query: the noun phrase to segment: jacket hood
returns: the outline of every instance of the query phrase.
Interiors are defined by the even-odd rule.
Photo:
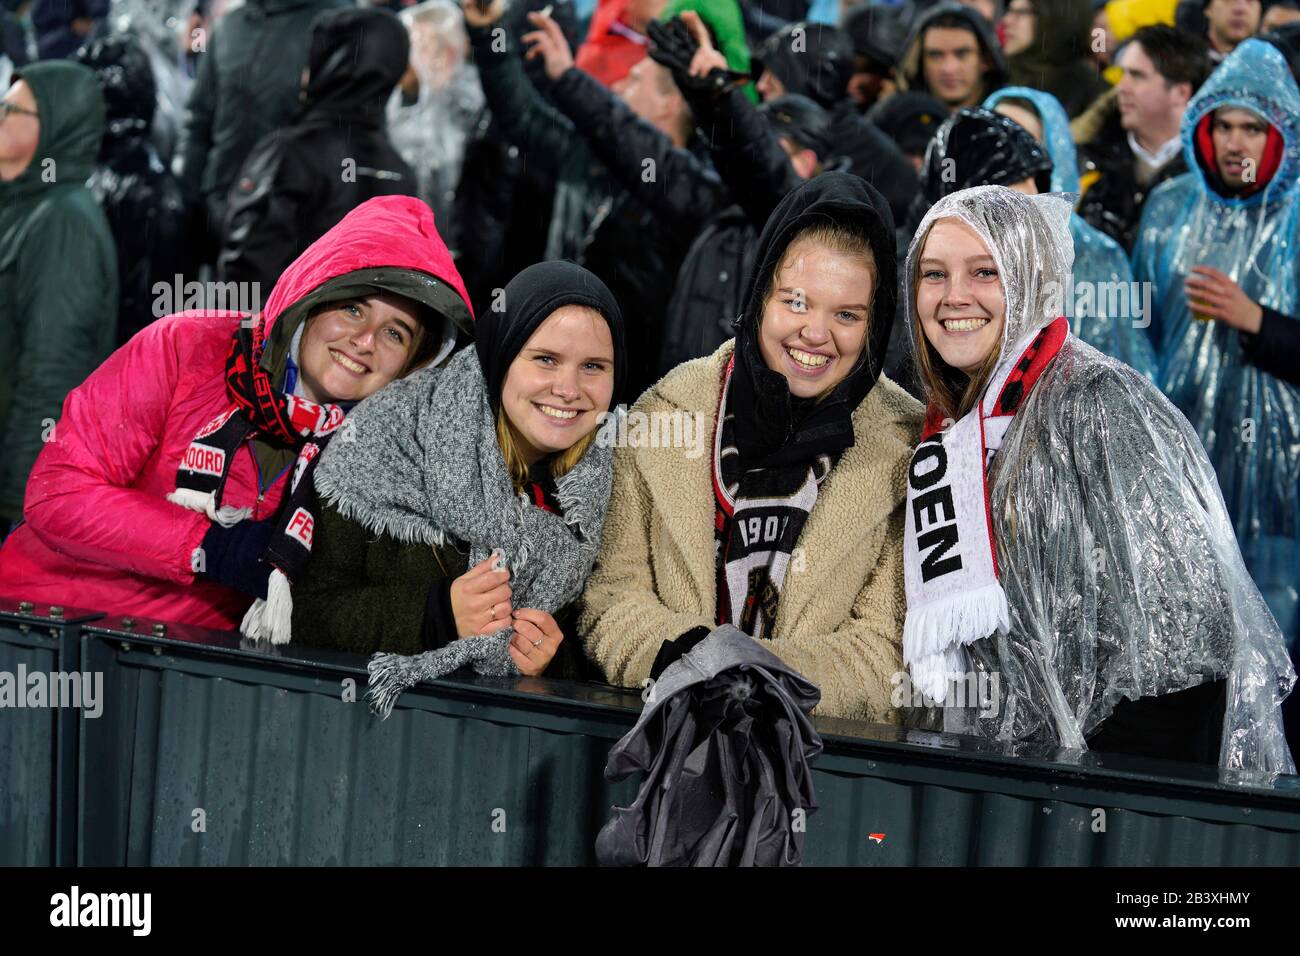
[[[276,384],[280,384],[292,337],[315,306],[387,292],[415,300],[440,318],[443,358],[459,335],[473,336],[473,314],[466,288],[436,227],[431,209],[420,200],[405,196],[376,197],[356,207],[311,245],[288,266],[276,282],[262,314],[267,324],[268,345],[261,360]]]
[[[921,173],[921,195],[917,201],[931,206],[945,196],[970,187],[988,185],[1010,186],[1029,178],[1035,178],[1040,193],[1050,191],[1052,163],[1046,150],[1022,127],[1009,118],[982,108],[974,109],[965,108],[950,116],[938,129],[927,150]],[[914,206],[911,217],[914,221],[920,217]]]
[[[812,443],[825,441],[828,434],[846,431],[843,445],[853,444],[851,415],[879,379],[895,315],[897,290],[896,243],[893,220],[886,200],[867,181],[846,172],[828,172],[805,182],[786,195],[770,216],[757,242],[755,261],[756,265],[742,315],[737,325],[736,366],[733,382],[738,406],[747,412],[737,415],[737,430],[743,456],[766,455],[780,449],[792,459],[801,458],[797,445],[806,438]],[[791,241],[806,228],[825,223],[845,224],[865,234],[874,254],[877,279],[866,345],[856,367],[825,397],[808,408],[792,397],[784,375],[767,367],[761,353],[758,339],[767,288]]]
[[[806,96],[825,108],[831,108],[846,97],[848,83],[854,68],[854,53],[852,41],[847,33],[837,27],[815,23],[797,22],[785,26],[769,35],[753,58],[754,73],[759,76],[764,69],[770,70],[781,82],[787,92]]]
[[[305,113],[334,117],[345,116],[355,122],[382,123],[387,100],[406,69],[409,61],[409,39],[405,28],[396,16],[381,7],[327,9],[313,23],[307,63],[310,76],[303,97]]]
[[[602,315],[609,326],[614,348],[614,390],[610,407],[618,403],[621,391],[626,384],[626,357],[624,323],[618,304],[606,285],[587,269],[566,260],[553,260],[532,265],[522,270],[505,287],[501,297],[504,310],[491,309],[479,318],[475,332],[475,346],[488,390],[488,399],[494,411],[499,407],[501,388],[509,367],[534,332],[555,310],[567,305],[578,305],[593,308]]]
[[[1220,203],[1233,206],[1253,205],[1262,202],[1270,203],[1294,196],[1300,173],[1300,94],[1284,56],[1270,43],[1252,38],[1241,43],[1213,72],[1190,102],[1184,117],[1181,133],[1186,164],[1205,193]],[[1245,196],[1227,196],[1217,187],[1211,157],[1204,162],[1197,144],[1197,132],[1203,121],[1215,110],[1222,107],[1244,108],[1262,117],[1281,136],[1282,146],[1277,167],[1262,189]]]
[[[941,3],[927,11],[917,19],[903,46],[903,54],[899,64],[899,76],[902,89],[926,92],[930,92],[924,80],[920,54],[921,40],[926,29],[939,17],[953,17],[965,21],[978,40],[982,51],[990,60],[990,68],[986,73],[986,89],[991,90],[1001,87],[1006,81],[1008,73],[1008,64],[995,35],[993,26],[975,9],[956,3]]]
[[[856,53],[880,65],[890,67],[895,65],[902,51],[908,30],[901,20],[897,8],[882,5],[858,4],[847,9],[842,20],[842,27],[850,36]]]
[[[1050,188],[1052,192],[1078,193],[1080,185],[1075,145],[1071,135],[1069,118],[1064,108],[1053,94],[1028,87],[1004,87],[992,94],[982,103],[985,109],[992,111],[999,101],[1009,98],[1017,98],[1030,101],[1034,106],[1043,127],[1043,139],[1042,146],[1048,154],[1051,162],[1051,177]]]
[[[93,170],[102,140],[106,114],[104,98],[93,71],[84,65],[63,60],[45,60],[14,71],[13,80],[24,79],[33,92],[40,121],[40,133],[35,153],[26,170],[14,180],[0,185],[0,196],[10,196],[52,187],[56,183],[84,183]],[[54,183],[44,181],[42,176],[47,160],[53,160]]]
[[[109,153],[119,145],[148,135],[153,121],[157,100],[156,86],[151,65],[143,48],[135,38],[127,33],[98,39],[78,50],[74,58],[94,71],[104,97],[107,117],[102,153]]]
[[[978,186],[949,194],[934,205],[924,216],[910,244],[903,276],[907,316],[915,355],[920,345],[917,337],[915,286],[920,255],[931,226],[940,218],[959,218],[976,232],[993,255],[1004,290],[1006,315],[1001,342],[1004,351],[1062,314],[1073,268],[1074,248],[1069,224],[1073,210],[1071,197],[1057,193],[1029,196],[1001,186]]]

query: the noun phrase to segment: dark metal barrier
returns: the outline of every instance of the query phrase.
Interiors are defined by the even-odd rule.
[[[106,713],[83,734],[80,862],[85,865],[160,864],[578,864],[593,862],[594,837],[614,801],[631,799],[636,784],[608,787],[601,775],[608,749],[632,723],[638,698],[605,688],[545,681],[448,680],[406,695],[389,721],[375,720],[364,702],[364,659],[291,646],[274,655],[241,649],[235,636],[168,625],[165,637],[154,637],[149,626],[86,629],[82,644],[87,666],[105,672]]]
[[[451,677],[405,693],[389,721],[372,718],[364,702],[364,660],[306,648],[242,648],[236,635],[111,619],[81,629],[82,668],[104,674],[103,716],[82,720],[75,821],[78,862],[87,865],[156,864],[592,864],[594,838],[613,804],[631,801],[638,781],[607,785],[601,775],[609,747],[633,725],[641,704],[638,694],[613,688],[559,681]],[[1300,865],[1300,778],[1285,777],[1268,788],[1226,783],[1214,769],[1029,747],[1005,750],[971,739],[843,721],[820,720],[827,751],[814,764],[820,810],[807,820],[805,862],[810,865],[980,864],[985,865]],[[53,791],[47,787],[5,787],[6,821],[25,816],[30,826]],[[0,862],[48,862],[49,855],[19,853],[8,834],[0,844]],[[22,735],[6,730],[0,754],[18,753]]]
[[[60,686],[49,675],[79,672],[79,624],[103,616],[83,609],[34,604],[0,597],[0,838],[0,865],[71,865],[75,860],[75,803],[77,788],[77,747],[80,713],[76,708],[52,706],[51,692]]]

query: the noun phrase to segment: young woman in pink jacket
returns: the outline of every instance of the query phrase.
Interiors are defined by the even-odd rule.
[[[161,318],[136,335],[70,394],[28,481],[22,522],[0,548],[0,593],[8,597],[217,628],[238,626],[259,637],[257,598],[275,597],[309,555],[313,522],[309,475],[322,447],[333,438],[348,441],[345,413],[356,402],[417,367],[443,360],[461,336],[472,335],[472,312],[462,281],[424,203],[408,197],[382,197],[360,205],[306,250],[279,278],[264,309],[253,317],[230,311],[186,311]]]

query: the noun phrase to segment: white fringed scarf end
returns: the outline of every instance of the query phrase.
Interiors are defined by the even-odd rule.
[[[964,669],[961,648],[996,632],[1009,630],[1009,608],[1005,592],[996,579],[972,590],[956,592],[909,608],[904,625],[903,660],[909,670],[914,685],[930,698],[941,704],[946,700],[948,683]]]
[[[268,598],[255,600],[246,613],[240,625],[240,630],[245,636],[257,640],[267,640],[275,646],[290,643],[293,600],[290,580],[278,569],[271,572],[268,582]]]

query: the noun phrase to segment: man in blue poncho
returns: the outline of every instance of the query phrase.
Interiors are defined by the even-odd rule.
[[[1153,283],[1155,307],[1151,331],[1159,358],[1158,383],[1195,427],[1212,461],[1247,565],[1295,653],[1300,621],[1296,588],[1300,577],[1300,388],[1284,379],[1272,341],[1288,338],[1300,313],[1300,261],[1295,252],[1300,233],[1300,93],[1282,55],[1266,42],[1250,39],[1238,45],[1189,103],[1181,133],[1189,171],[1154,190],[1143,213],[1133,259],[1135,278]]]
[[[1155,352],[1146,333],[1152,303],[1134,280],[1128,257],[1115,241],[1074,213],[1069,223],[1074,252],[1072,295],[1068,297],[1071,330],[1086,343],[1120,360],[1154,381],[1155,374]],[[1006,87],[985,99],[984,107],[1009,117],[1027,130],[1047,150],[1052,162],[1051,191],[1079,195],[1080,187],[1076,155],[1066,111],[1052,94],[1027,87]]]

